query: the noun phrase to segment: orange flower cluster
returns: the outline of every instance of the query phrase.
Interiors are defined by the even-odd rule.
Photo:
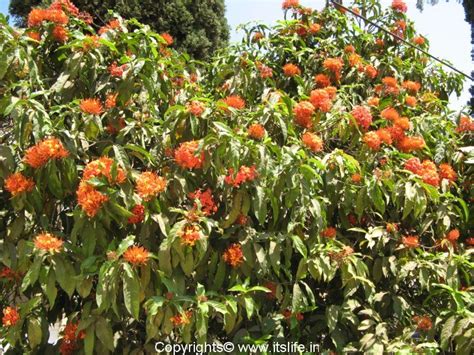
[[[32,9],[28,16],[28,27],[33,27],[40,26],[42,23],[47,21],[52,22],[58,25],[65,25],[69,22],[69,18],[63,10],[52,9],[50,8],[46,9],[36,8]]]
[[[98,99],[88,98],[89,99],[85,99],[81,100],[79,107],[84,113],[95,115],[99,115],[103,112],[103,108],[101,103]]]
[[[356,173],[351,176],[351,181],[357,184],[361,182],[362,180],[362,176],[360,174]]]
[[[64,242],[60,239],[57,238],[53,235],[49,233],[42,233],[38,235],[37,235],[34,240],[34,244],[36,249],[43,250],[50,253],[58,253],[62,251],[63,245]]]
[[[200,117],[203,113],[205,110],[205,106],[202,102],[194,100],[187,104],[187,112],[197,117]]]
[[[387,95],[398,95],[400,91],[399,88],[398,83],[396,79],[392,77],[384,77],[382,80],[383,85],[381,86],[376,87],[376,92],[382,92],[386,94]]]
[[[285,309],[282,313],[282,314],[287,321],[290,321],[292,317],[296,317],[294,318],[298,321],[302,321],[304,319],[304,315],[300,312],[297,312],[295,313],[288,309]]]
[[[265,37],[263,33],[261,32],[256,32],[252,38],[253,43],[254,42],[258,42],[264,38]]]
[[[217,206],[213,198],[212,191],[209,187],[207,190],[203,191],[199,190],[199,189],[193,192],[188,195],[191,199],[197,199],[199,200],[201,205],[201,209],[206,216],[211,215],[217,212]],[[197,204],[195,204],[194,207],[197,208]]]
[[[231,95],[227,97],[222,101],[229,107],[231,107],[235,109],[244,109],[246,104],[244,99],[237,95]]]
[[[372,116],[370,111],[367,107],[361,106],[355,106],[351,112],[352,117],[354,118],[358,126],[360,126],[363,130],[367,130],[372,123]]]
[[[100,38],[98,36],[94,35],[86,35],[83,41],[83,50],[84,52],[88,52],[89,50],[97,48],[100,46],[100,41],[99,43]]]
[[[302,141],[304,145],[314,152],[319,152],[323,150],[323,140],[318,136],[317,135],[310,132],[305,132],[302,136]]]
[[[269,67],[259,62],[256,65],[262,79],[270,78],[273,77],[273,70]]]
[[[287,9],[296,8],[300,6],[299,0],[284,0],[282,4],[282,9]]]
[[[191,320],[192,314],[192,310],[188,310],[183,313],[179,314],[176,315],[171,317],[170,320],[173,324],[176,327],[183,326],[189,324]]]
[[[426,331],[432,330],[431,329],[433,325],[431,320],[430,317],[426,316],[416,316],[414,317],[413,318],[414,323],[415,322],[417,326],[417,330]]]
[[[439,165],[439,174],[441,179],[446,179],[450,181],[451,182],[455,182],[457,179],[457,174],[452,167],[452,166],[446,163],[443,163]]]
[[[240,244],[236,243],[234,243],[226,249],[223,255],[223,258],[226,263],[235,268],[239,266],[243,263],[243,254],[242,249]]]
[[[68,355],[72,354],[78,347],[76,342],[80,339],[84,339],[86,334],[84,330],[77,332],[79,323],[68,322],[65,327],[63,332],[64,334],[62,340],[61,338],[60,351],[61,355]]]
[[[412,96],[408,96],[405,98],[405,102],[408,106],[413,107],[415,107],[417,103],[417,101],[416,97]]]
[[[115,179],[112,175],[112,168],[115,162],[114,160],[108,157],[102,157],[88,163],[85,168],[83,174],[83,180],[87,181],[95,177],[97,178],[106,177],[109,183],[112,184],[116,183],[121,185],[126,179],[126,175],[124,171],[121,167],[117,166],[116,169],[116,174]]]
[[[421,45],[420,46],[424,44],[425,43],[425,39],[421,36],[415,36],[413,39],[413,43],[417,45]]]
[[[161,33],[160,35],[165,41],[167,46],[171,46],[174,42],[174,40],[172,36],[168,33]]]
[[[186,225],[183,230],[179,232],[179,236],[181,240],[181,245],[186,245],[191,247],[195,245],[198,240],[201,239],[202,234],[201,233],[200,227],[197,225]]]
[[[166,179],[160,176],[153,172],[143,172],[137,177],[136,182],[136,190],[139,196],[145,201],[149,201],[160,193],[164,191],[166,188],[167,183]]]
[[[378,151],[379,150],[382,143],[382,142],[377,132],[371,131],[366,133],[365,133],[363,137],[363,141],[370,149],[374,151]]]
[[[301,73],[301,71],[299,67],[291,63],[289,63],[283,66],[283,72],[285,76],[290,77],[291,77],[302,74]]]
[[[105,106],[107,109],[111,109],[115,107],[116,107],[117,101],[118,93],[109,93],[106,97]]]
[[[316,84],[319,88],[324,88],[331,85],[331,82],[329,77],[325,74],[317,74],[316,76],[315,74],[314,80]]]
[[[15,325],[20,319],[20,315],[17,310],[16,308],[10,307],[5,307],[7,308],[3,309],[3,314],[2,323],[4,327],[11,327]]]
[[[62,159],[68,156],[69,152],[64,148],[60,140],[56,138],[50,138],[42,141],[27,150],[24,159],[23,159],[25,163],[34,168],[39,168],[45,165],[49,161],[55,159]]]
[[[34,188],[35,184],[32,178],[25,177],[22,173],[18,172],[8,176],[5,180],[5,189],[10,192],[13,197],[24,192],[29,192]]]
[[[81,181],[81,182],[76,193],[77,195],[78,203],[81,207],[86,213],[88,217],[94,217],[97,213],[103,204],[108,201],[109,197],[105,195],[98,191],[92,186],[87,183],[87,181]]]
[[[136,224],[141,223],[144,219],[145,212],[145,208],[143,205],[139,204],[133,207],[131,211],[133,214],[134,215],[128,218],[128,223],[131,224]]]
[[[371,65],[367,65],[364,69],[364,71],[368,78],[373,79],[375,79],[377,77],[378,73],[377,69],[373,66]]]
[[[458,239],[459,239],[460,235],[460,233],[458,229],[454,229],[450,231],[449,231],[445,237],[446,240],[450,242],[453,246],[456,244]]]
[[[350,54],[348,59],[350,67],[355,67],[357,65],[361,63],[361,56],[355,53],[351,53],[353,54]],[[363,70],[363,67],[362,68]]]
[[[314,108],[313,104],[308,101],[302,101],[298,103],[297,103],[293,109],[293,112],[295,116],[295,123],[299,125],[304,128],[311,128],[313,123],[312,120],[312,116],[315,111],[315,106]]]
[[[407,7],[406,3],[402,0],[393,0],[391,5],[392,9],[399,12],[403,12],[403,13],[407,12]]]
[[[343,59],[339,58],[326,58],[323,63],[323,67],[327,70],[333,73],[337,81],[338,80],[339,80],[341,76],[341,72],[344,65]]]
[[[464,116],[461,116],[457,127],[456,130],[456,132],[460,133],[465,132],[470,132],[474,131],[474,120],[468,116],[462,115]]]
[[[35,31],[28,31],[27,34],[28,37],[39,42],[40,40],[41,42],[41,34],[39,32]]]
[[[430,160],[426,160],[421,163],[419,159],[415,157],[408,159],[405,163],[404,168],[421,177],[424,182],[436,187],[439,186],[440,178],[437,171],[436,165]]]
[[[413,94],[415,94],[420,90],[421,86],[421,84],[417,82],[411,81],[404,81],[402,85],[407,91]]]
[[[329,112],[332,106],[332,101],[335,97],[335,93],[334,88],[330,86],[323,89],[312,90],[310,94],[310,101],[314,108],[319,110],[323,112]]]
[[[402,237],[402,241],[403,245],[407,248],[416,248],[420,246],[419,239],[419,237],[415,235],[408,235]]]
[[[3,267],[0,271],[0,279],[3,278],[12,281],[16,279],[20,279],[21,277],[21,273],[18,272],[18,273],[8,267]]]
[[[367,102],[368,105],[374,107],[378,107],[380,102],[380,99],[377,97],[370,97]]]
[[[198,153],[199,141],[194,140],[192,141],[184,142],[175,150],[174,155],[175,160],[177,164],[183,168],[188,169],[196,169],[201,168],[204,162],[205,155],[203,150],[198,155],[195,153]]]
[[[424,141],[423,137],[419,137],[413,136],[415,137],[403,137],[397,144],[397,148],[401,151],[405,153],[409,153],[415,151],[423,149],[426,145],[425,141]]]
[[[228,174],[225,178],[224,180],[226,184],[231,185],[235,187],[238,187],[243,183],[255,180],[257,178],[258,174],[257,174],[255,165],[254,165],[250,167],[245,166],[241,166],[234,179],[234,176],[233,178],[234,173],[234,169],[233,168],[229,168],[228,170]]]
[[[125,261],[135,266],[145,265],[148,261],[150,254],[144,247],[135,246],[131,246],[124,252],[123,257]]]
[[[117,19],[112,19],[114,20],[110,20],[106,25],[101,27],[98,32],[99,34],[100,35],[101,35],[111,30],[115,30],[120,28],[120,21]]]
[[[248,136],[256,140],[262,140],[265,135],[265,128],[260,124],[252,124],[248,129]]]
[[[55,40],[61,43],[65,43],[68,39],[68,32],[63,25],[57,25],[53,28],[52,33],[52,35]]]
[[[125,71],[128,67],[127,64],[125,64],[118,66],[116,62],[115,61],[108,67],[108,71],[111,76],[115,77],[122,78],[123,75]]]
[[[328,227],[321,232],[321,236],[327,238],[332,239],[336,237],[337,232],[336,228],[332,227]]]

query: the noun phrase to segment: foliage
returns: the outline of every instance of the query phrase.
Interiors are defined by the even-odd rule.
[[[473,167],[472,118],[451,113],[444,98],[461,89],[462,79],[430,61],[423,54],[331,7],[316,12],[285,2],[287,19],[270,28],[262,25],[247,29],[247,38],[201,66],[168,47],[165,39],[134,20],[116,19],[97,33],[65,7],[68,16],[55,12],[37,12],[30,16],[31,28],[21,32],[0,19],[0,103],[2,138],[0,150],[0,213],[2,342],[19,352],[70,352],[76,349],[90,353],[154,351],[154,342],[283,342],[316,343],[331,351],[455,351],[470,354],[473,346],[472,177]],[[377,1],[356,1],[358,11],[428,49],[428,40],[416,36],[413,23],[399,10],[382,10]],[[57,345],[47,344],[50,324],[61,323],[61,339]]]
[[[93,17],[95,24],[104,25],[110,17],[108,9],[112,9],[117,13],[126,18],[134,18],[144,24],[148,24],[159,33],[165,32],[171,34],[175,41],[175,49],[186,52],[196,59],[207,59],[218,49],[226,46],[229,36],[229,30],[225,14],[224,0],[202,0],[196,1],[174,0],[129,0],[125,1],[109,0],[74,0],[73,3],[79,8]],[[32,8],[42,4],[50,5],[51,0],[10,0],[10,13],[15,16],[17,24],[25,26],[27,16]]]

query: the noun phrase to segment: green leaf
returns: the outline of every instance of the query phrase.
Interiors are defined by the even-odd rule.
[[[67,293],[70,298],[74,292],[75,286],[75,271],[72,265],[67,261],[62,258],[62,256],[55,256],[54,260],[55,264],[54,268],[57,280],[62,289]]]
[[[123,264],[124,269],[123,278],[123,291],[125,306],[128,311],[135,319],[139,319],[139,297],[140,287],[138,275],[136,273],[128,263]]]
[[[109,321],[104,318],[100,317],[96,323],[95,326],[95,330],[97,337],[108,350],[113,351],[114,349],[114,342],[113,331]]]
[[[307,258],[307,249],[302,239],[297,235],[290,235],[290,237],[296,250],[305,258]]]
[[[41,323],[40,319],[36,318],[30,318],[32,317],[28,318],[28,324],[27,328],[28,340],[32,349],[36,348],[40,343],[41,345],[42,335],[42,330]]]
[[[256,216],[261,225],[264,225],[266,219],[267,211],[267,201],[265,195],[264,189],[260,186],[256,186],[256,196],[253,200],[253,205],[255,213]]]
[[[42,263],[42,258],[38,256],[36,256],[33,263],[30,267],[22,282],[21,291],[25,291],[29,285],[34,285],[38,278],[40,270]]]
[[[93,355],[94,345],[95,340],[94,329],[94,325],[90,325],[86,330],[86,334],[84,340],[84,349],[85,355]]]

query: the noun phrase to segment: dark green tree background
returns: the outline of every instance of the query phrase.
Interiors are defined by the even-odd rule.
[[[224,0],[73,0],[74,4],[82,11],[88,12],[93,16],[96,25],[101,26],[107,21],[109,8],[127,18],[136,18],[141,22],[149,25],[158,32],[169,32],[175,40],[175,48],[188,52],[193,57],[197,59],[206,59],[216,50],[226,45],[229,37],[229,29],[225,15],[225,9]],[[53,0],[10,0],[10,12],[15,18],[16,25],[23,26],[26,18],[32,7],[40,6],[43,4],[48,5]]]

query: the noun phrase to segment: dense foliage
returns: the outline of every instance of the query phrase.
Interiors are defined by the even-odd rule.
[[[1,115],[0,184],[1,342],[17,352],[70,352],[77,350],[92,353],[153,351],[154,342],[290,342],[321,344],[321,350],[346,351],[454,351],[471,354],[474,340],[472,236],[473,122],[467,115],[451,113],[444,98],[461,89],[462,81],[414,49],[332,7],[316,12],[288,0],[283,3],[286,19],[273,27],[259,26],[248,29],[246,39],[199,66],[169,47],[170,41],[137,22],[116,18],[96,33],[72,7],[58,0],[50,9],[31,11],[25,32],[10,27],[2,17],[0,27],[0,111]],[[405,4],[397,0],[384,12],[376,0],[355,2],[356,9],[375,22],[382,23],[422,48],[428,49],[428,39],[415,35],[414,24],[404,16]],[[56,345],[48,344],[49,325],[60,323],[60,340]]]
[[[218,49],[226,46],[229,36],[229,30],[225,14],[224,0],[200,0],[196,1],[178,0],[129,0],[125,1],[119,0],[74,0],[73,3],[82,11],[84,16],[89,16],[93,19],[95,24],[101,26],[110,18],[109,9],[128,19],[133,18],[144,24],[148,24],[154,30],[159,33],[169,33],[175,40],[175,49],[186,52],[194,58],[199,59],[207,59]],[[27,17],[31,9],[42,4],[49,5],[54,1],[50,0],[11,0],[9,9],[19,25],[27,26]]]

